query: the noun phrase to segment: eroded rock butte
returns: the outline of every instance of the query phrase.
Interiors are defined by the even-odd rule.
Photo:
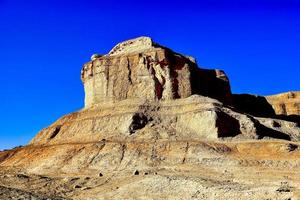
[[[246,94],[240,95],[231,93],[229,79],[222,70],[200,68],[194,58],[182,55],[154,42],[147,36],[119,43],[106,55],[94,54],[81,70],[81,79],[84,85],[85,95],[85,107],[79,111],[66,115],[38,133],[27,146],[0,152],[0,199],[18,198],[31,199],[237,199],[296,199],[300,192],[299,186],[300,154],[299,148],[300,130],[299,109],[300,101],[298,92],[266,97]]]

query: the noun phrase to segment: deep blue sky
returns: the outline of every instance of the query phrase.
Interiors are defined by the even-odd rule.
[[[226,71],[230,79],[233,92],[238,93],[251,93],[263,95],[278,93],[290,90],[300,90],[300,2],[289,0],[280,1],[272,0],[232,1],[228,0],[200,1],[165,1],[161,0],[137,1],[76,1],[50,0],[28,1],[0,0],[0,61],[1,73],[0,78],[1,104],[0,127],[0,149],[7,148],[26,143],[42,128],[47,126],[64,114],[83,108],[84,95],[80,77],[80,71],[83,63],[89,61],[90,56],[94,53],[107,53],[117,42],[143,35],[152,37],[156,41],[173,49],[178,52],[194,56],[201,66],[209,68],[220,68]]]

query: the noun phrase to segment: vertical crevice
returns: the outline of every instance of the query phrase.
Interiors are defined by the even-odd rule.
[[[109,72],[110,60],[107,60],[107,62],[105,66],[106,78],[106,98],[108,98],[109,94]]]
[[[132,84],[132,80],[131,75],[132,77],[131,71],[129,58],[127,56],[127,62],[128,76],[128,80],[130,84]]]

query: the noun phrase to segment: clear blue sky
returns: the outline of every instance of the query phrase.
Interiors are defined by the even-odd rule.
[[[22,1],[8,0],[0,0],[0,61],[1,73],[0,78],[1,104],[0,127],[0,149],[7,148],[27,143],[41,128],[46,127],[62,115],[82,108],[84,99],[83,89],[80,79],[80,71],[83,63],[88,62],[92,53],[107,53],[117,42],[143,35],[152,37],[156,41],[171,48],[176,51],[196,57],[199,64],[204,67],[224,69],[230,78],[233,92],[238,93],[251,93],[264,95],[282,92],[290,90],[300,90],[300,4],[295,0],[263,0],[241,1],[220,0],[194,1],[188,0],[182,1],[144,0],[134,1],[88,1],[27,0]]]

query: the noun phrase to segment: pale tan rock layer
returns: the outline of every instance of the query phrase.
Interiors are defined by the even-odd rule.
[[[285,93],[269,96],[266,97],[267,101],[271,104],[277,115],[300,115],[300,92],[288,92],[286,93]]]
[[[194,95],[188,98],[169,101],[156,102],[125,100],[113,103],[104,103],[64,116],[49,127],[42,130],[31,142],[31,144],[47,144],[77,142],[88,142],[105,140],[128,140],[151,141],[156,139],[179,140],[187,140],[216,139],[220,137],[227,137],[241,139],[250,139],[271,137],[296,141],[300,139],[300,131],[299,124],[292,122],[277,119],[261,118],[256,118],[252,116],[243,114],[232,110],[216,100],[198,95]]]
[[[0,199],[20,198],[27,199],[76,199],[85,200],[108,199],[212,199],[222,200],[227,199],[240,200],[273,199],[277,200],[288,199],[298,199],[300,192],[299,172],[300,168],[300,156],[299,143],[291,143],[283,141],[256,141],[240,142],[195,141],[191,139],[187,141],[176,141],[158,140],[154,142],[118,141],[102,141],[90,143],[72,143],[42,146],[29,146],[0,153]]]

